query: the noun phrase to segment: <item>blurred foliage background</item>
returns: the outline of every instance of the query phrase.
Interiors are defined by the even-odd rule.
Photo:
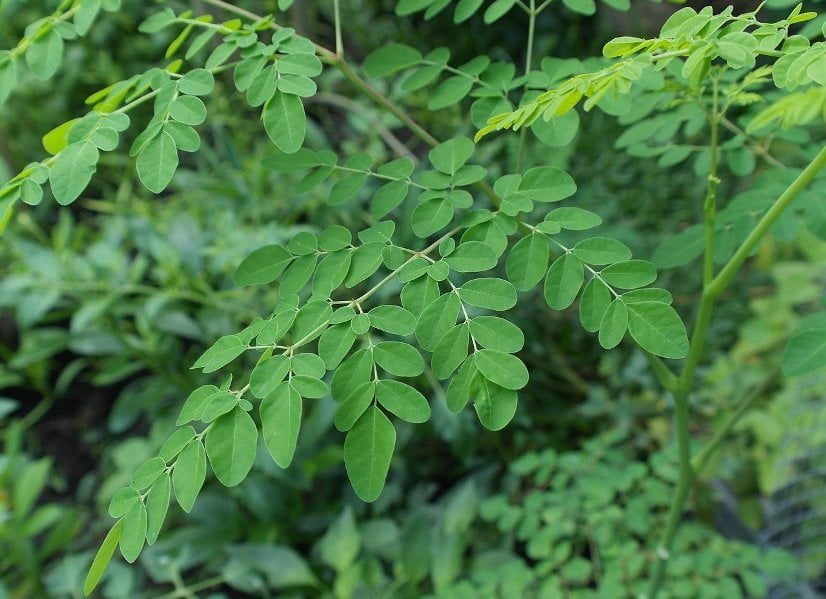
[[[533,373],[514,422],[500,433],[485,432],[469,413],[450,413],[435,378],[431,395],[435,418],[426,426],[402,428],[387,488],[376,505],[362,505],[346,482],[331,400],[311,404],[294,465],[285,473],[263,458],[242,486],[228,490],[211,480],[188,518],[174,512],[160,539],[134,566],[113,562],[100,593],[104,597],[629,597],[638,592],[653,559],[651,537],[661,529],[675,472],[669,444],[669,406],[637,349],[605,352],[578,326],[576,314],[548,312],[537,295],[521,301],[515,316],[529,336],[522,356]],[[333,223],[361,224],[360,208],[324,209],[325,186],[296,196],[292,179],[259,166],[270,146],[255,116],[225,88],[211,97],[202,151],[187,156],[169,191],[155,198],[139,185],[125,153],[107,153],[90,189],[69,209],[47,202],[16,215],[0,246],[0,597],[80,597],[82,579],[107,525],[105,506],[126,475],[157,451],[190,389],[209,380],[188,367],[216,337],[239,329],[273,299],[258,287],[235,289],[230,274],[249,250]],[[822,596],[826,569],[826,376],[787,380],[777,376],[779,348],[804,308],[824,304],[826,245],[799,223],[763,247],[743,285],[735,287],[711,334],[711,359],[695,402],[695,434],[702,435],[745,393],[760,393],[757,405],[705,473],[680,536],[667,597]],[[579,185],[578,204],[602,214],[610,230],[642,256],[650,256],[666,238],[696,221],[704,184],[688,163],[668,168],[613,148],[624,128],[612,117],[597,112],[585,115],[576,140],[560,149],[531,138],[528,160],[565,165]],[[124,2],[121,12],[101,18],[87,38],[71,43],[59,77],[46,84],[27,79],[0,112],[0,180],[42,154],[41,135],[83,111],[87,94],[157,64],[169,39],[134,33],[156,2]],[[489,28],[475,19],[456,29],[447,12],[430,20],[395,17],[392,0],[343,2],[346,47],[356,62],[381,45],[395,40],[425,49],[447,44],[459,63],[481,53],[521,62],[525,28],[518,10]],[[400,152],[421,157],[426,150],[330,70],[309,106],[311,144],[345,153],[368,151],[379,162]],[[583,17],[558,6],[543,13],[537,25],[538,56],[589,57],[613,36],[651,33],[674,8],[635,1],[627,13],[601,5],[595,17]],[[13,47],[26,25],[54,8],[53,0],[4,0],[0,2],[0,48]],[[324,42],[331,41],[330,1],[297,1],[288,17],[302,34]],[[413,99],[410,113],[432,132],[472,132],[462,107],[430,113]],[[689,313],[700,274],[690,267],[663,274],[680,310]],[[515,135],[484,146],[490,170],[505,172],[515,159]],[[237,2],[258,12],[276,11],[275,0]],[[738,183],[724,182],[722,196],[745,188],[759,170]],[[778,159],[795,163],[794,132],[789,142]]]

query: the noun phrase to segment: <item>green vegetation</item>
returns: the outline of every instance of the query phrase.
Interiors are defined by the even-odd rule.
[[[817,474],[823,455],[820,429],[803,430],[821,414],[826,363],[826,226],[824,120],[826,113],[826,15],[783,0],[770,0],[751,12],[611,0],[424,0],[374,1],[122,3],[118,0],[0,1],[0,163],[0,353],[0,441],[0,596],[196,597],[197,593],[311,597],[759,597],[823,585],[826,546],[804,532],[825,516]],[[803,516],[779,536],[783,501],[792,498]],[[606,31],[595,47],[576,31]]]

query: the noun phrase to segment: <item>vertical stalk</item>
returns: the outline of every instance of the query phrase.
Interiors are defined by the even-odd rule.
[[[722,115],[718,111],[718,82],[716,77],[712,77],[713,83],[713,96],[711,113],[709,114],[710,128],[710,162],[706,195],[704,203],[705,225],[705,244],[703,278],[703,286],[705,290],[711,282],[714,276],[714,247],[716,204],[716,191],[720,181],[718,177],[719,137],[719,124]]]
[[[525,76],[529,75],[532,67],[532,60],[535,32],[535,25],[537,14],[535,3],[535,0],[530,0],[529,25],[528,29],[527,48],[526,53]]]
[[[655,598],[664,579],[674,541],[689,492],[694,481],[694,472],[692,468],[689,431],[690,419],[689,397],[696,369],[703,351],[707,330],[711,320],[715,298],[708,293],[708,289],[714,278],[714,247],[716,204],[716,191],[719,184],[718,171],[720,111],[718,101],[718,82],[716,76],[712,75],[713,88],[711,109],[708,116],[710,129],[710,160],[706,194],[704,199],[705,243],[703,275],[703,294],[691,340],[689,353],[673,394],[674,400],[674,424],[677,436],[679,472],[677,484],[661,540],[656,550],[656,560],[651,580],[649,598]]]
[[[340,5],[339,0],[333,0],[334,14],[335,42],[335,49],[336,53],[339,57],[343,57],[344,53],[340,14]]]
[[[706,335],[716,300],[732,280],[739,269],[759,242],[793,201],[808,185],[820,171],[826,168],[826,148],[825,146],[778,198],[716,277],[705,286],[697,319],[692,335],[689,353],[675,393],[675,421],[677,429],[680,459],[679,477],[661,541],[656,550],[657,558],[652,575],[647,599],[656,599],[663,582],[673,543],[690,489],[694,481],[695,475],[690,456],[688,426],[688,396],[692,388],[696,369],[701,357]],[[723,439],[718,434],[698,455],[698,466],[703,467]],[[738,409],[723,429],[730,430],[751,403],[750,399],[742,409]]]
[[[529,18],[527,45],[525,67],[525,78],[530,74],[532,67],[532,61],[535,31],[535,23],[538,12],[535,4],[535,0],[530,0],[530,4],[528,12]],[[516,171],[521,171],[525,141],[526,141],[527,127],[523,127],[520,136],[517,154]],[[527,83],[523,89],[527,89]]]

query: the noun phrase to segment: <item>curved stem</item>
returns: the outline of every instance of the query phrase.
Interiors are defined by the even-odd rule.
[[[725,290],[750,254],[771,227],[800,193],[826,165],[826,147],[824,147],[800,174],[778,198],[720,272],[704,289],[697,319],[692,336],[689,354],[674,394],[675,408],[675,421],[677,430],[680,459],[679,478],[661,541],[656,550],[657,560],[654,567],[647,599],[655,599],[661,589],[674,540],[689,492],[696,475],[692,465],[689,447],[690,440],[688,427],[689,419],[688,397],[693,385],[695,372],[701,356],[716,299]],[[725,426],[700,453],[695,463],[701,467],[705,465],[722,442],[724,436],[755,400],[746,401],[733,415],[731,422]]]
[[[758,243],[802,190],[806,188],[819,171],[826,167],[826,146],[825,146],[775,202],[761,219],[747,238],[711,283],[709,291],[717,297],[723,292],[741,266],[755,248]]]

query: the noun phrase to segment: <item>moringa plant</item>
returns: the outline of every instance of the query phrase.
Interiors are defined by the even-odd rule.
[[[655,564],[646,597],[655,598],[663,586],[675,537],[694,480],[757,395],[747,397],[697,452],[692,446],[690,400],[714,308],[750,256],[804,195],[810,222],[826,219],[822,189],[826,149],[814,136],[799,144],[796,164],[781,164],[771,149],[790,129],[819,124],[826,114],[826,43],[814,40],[826,30],[794,28],[818,17],[798,5],[783,19],[765,22],[760,12],[682,8],[671,15],[654,38],[619,37],[605,44],[602,59],[534,59],[534,25],[551,1],[494,0],[458,0],[453,17],[458,25],[479,14],[488,24],[517,9],[528,19],[524,68],[483,55],[458,65],[447,48],[423,50],[396,43],[383,46],[355,67],[345,53],[338,0],[332,2],[335,48],[323,47],[282,23],[282,14],[259,15],[222,0],[202,0],[214,13],[164,8],[141,24],[143,34],[173,35],[163,65],[110,85],[88,97],[90,113],[56,127],[42,139],[49,157],[26,167],[0,189],[3,229],[20,209],[43,201],[46,182],[58,204],[69,205],[85,192],[101,156],[128,140],[139,180],[151,193],[162,194],[174,176],[181,152],[196,152],[202,143],[197,128],[208,117],[204,97],[234,85],[234,99],[260,112],[263,128],[275,147],[263,166],[296,179],[296,194],[326,184],[328,205],[365,207],[365,226],[358,231],[339,225],[256,249],[239,264],[234,277],[237,286],[276,286],[280,299],[238,332],[218,338],[193,366],[216,377],[187,396],[170,438],[113,497],[108,512],[115,520],[92,565],[84,591],[92,593],[117,547],[130,563],[159,536],[172,496],[184,511],[191,511],[210,467],[222,485],[237,486],[250,472],[260,441],[281,469],[293,461],[305,401],[335,401],[335,426],[343,435],[344,466],[357,496],[375,502],[385,485],[396,441],[396,421],[421,424],[431,417],[428,380],[444,381],[447,406],[456,413],[472,405],[482,426],[495,432],[510,423],[531,373],[519,357],[525,335],[504,315],[539,286],[549,309],[566,310],[576,303],[580,322],[607,351],[625,342],[638,346],[672,403],[680,469],[662,537],[650,546]],[[693,158],[693,168],[705,177],[701,222],[662,244],[652,261],[635,258],[623,242],[600,233],[601,217],[573,202],[578,186],[563,169],[543,163],[540,147],[569,145],[578,130],[580,108],[616,115],[627,128],[617,148],[669,168]],[[405,150],[391,162],[376,165],[370,155],[307,148],[305,100],[315,95],[323,69],[332,69],[430,149],[419,163]],[[16,48],[0,53],[0,101],[9,97],[24,72],[45,80],[59,70],[64,44],[92,29],[101,11],[117,12],[119,0],[63,0],[54,13],[32,24]],[[798,375],[826,366],[826,321],[823,313],[810,316],[789,343],[782,363],[787,375]],[[656,285],[658,270],[691,264],[702,256],[702,289],[696,313],[677,313],[670,292]],[[421,126],[406,107],[422,99],[430,112],[461,105],[466,123],[451,137],[442,140]],[[399,0],[397,14],[433,16],[453,3],[439,0]],[[517,132],[512,168],[497,164],[501,146],[490,134],[505,130]],[[593,14],[594,0],[562,0],[571,11]],[[219,372],[238,359],[251,365],[240,379]],[[729,201],[717,195],[739,177],[747,187]],[[762,173],[749,188],[746,177],[758,167]],[[150,106],[149,120],[132,118]],[[690,341],[682,317],[692,321]],[[604,0],[615,9],[630,3]]]

